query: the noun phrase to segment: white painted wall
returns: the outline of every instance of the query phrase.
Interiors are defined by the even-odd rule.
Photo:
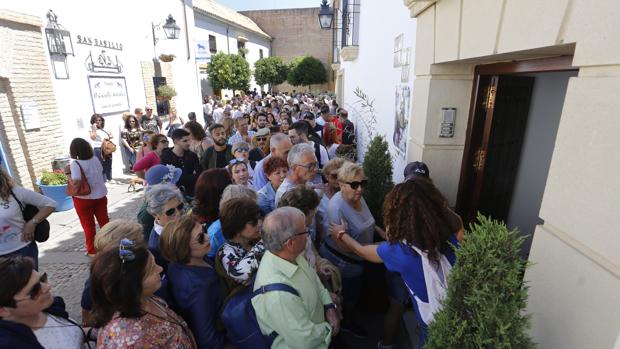
[[[57,151],[59,155],[68,153],[68,146],[71,140],[76,137],[88,138],[89,120],[93,112],[87,76],[91,75],[104,76],[124,76],[126,81],[130,111],[137,107],[143,108],[145,104],[145,91],[140,62],[150,60],[162,53],[173,54],[177,57],[172,63],[175,88],[177,92],[177,113],[185,117],[191,110],[201,115],[201,99],[195,63],[192,29],[194,25],[193,11],[190,0],[181,1],[161,0],[138,0],[132,1],[110,0],[103,4],[90,1],[86,2],[75,2],[63,0],[51,0],[47,1],[27,1],[11,2],[9,9],[37,16],[47,23],[46,13],[50,8],[57,14],[59,23],[70,32],[75,55],[67,57],[69,80],[56,79],[50,65],[50,74],[52,78],[63,129],[66,147]],[[123,50],[106,49],[106,52],[115,54],[124,66],[121,74],[99,73],[91,73],[86,69],[85,61],[90,52],[95,60],[102,48],[77,44],[77,35],[122,43]],[[181,30],[179,40],[166,40],[163,30],[155,30],[155,36],[160,38],[154,51],[151,22],[163,24],[168,14],[172,14]],[[117,142],[122,112],[105,116],[106,126],[113,132]],[[123,168],[119,151],[114,155],[113,174],[120,174]]]
[[[223,22],[215,18],[206,16],[201,13],[195,12],[194,16],[195,20],[195,41],[208,41],[209,35],[216,36],[216,48],[218,52],[231,53],[233,54],[238,53],[237,44],[237,37],[242,36],[249,40],[245,43],[245,48],[249,51],[246,55],[246,59],[250,65],[250,69],[253,71],[255,62],[259,59],[259,50],[263,49],[263,57],[268,57],[270,54],[270,40],[265,37]],[[203,96],[206,94],[210,95],[214,93],[208,79],[207,74],[200,73],[199,76]],[[260,91],[260,86],[256,84],[252,74],[250,84],[250,90],[256,88]],[[232,96],[232,91],[228,90],[223,90],[224,95]]]
[[[361,1],[359,27],[359,55],[354,61],[341,61],[344,106],[349,112],[350,118],[356,125],[356,129],[361,156],[365,151],[368,141],[365,128],[359,117],[364,110],[353,91],[358,87],[373,100],[376,117],[376,132],[385,136],[388,141],[394,162],[394,181],[401,181],[403,177],[403,171],[406,164],[406,153],[398,152],[392,141],[395,122],[395,90],[398,85],[408,85],[413,95],[413,62],[415,43],[416,20],[409,17],[408,11],[402,11],[402,2],[396,1],[368,1]],[[401,68],[394,68],[394,53],[395,39],[399,34],[404,34],[403,48],[410,48],[409,79],[407,83],[401,83]],[[409,116],[414,107],[409,106]],[[405,131],[405,138],[409,135],[410,131]]]
[[[509,229],[518,228],[522,234],[534,235],[535,226],[542,223],[539,213],[553,152],[569,77],[577,76],[577,72],[555,72],[526,75],[535,78],[528,118],[519,166],[507,223]],[[526,257],[529,252],[533,236],[529,236],[522,246],[522,252]]]

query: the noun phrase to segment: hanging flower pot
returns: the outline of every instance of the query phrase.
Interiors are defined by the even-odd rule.
[[[163,62],[172,62],[175,57],[175,55],[169,54],[160,54],[159,59]]]
[[[164,101],[168,101],[173,98],[172,97],[176,96],[176,92],[174,88],[168,85],[162,85],[157,88],[156,95],[157,100]]]

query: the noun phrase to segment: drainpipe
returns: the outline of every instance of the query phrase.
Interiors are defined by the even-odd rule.
[[[227,26],[226,32],[227,38],[227,53],[230,54],[229,36],[229,34],[230,26]]]

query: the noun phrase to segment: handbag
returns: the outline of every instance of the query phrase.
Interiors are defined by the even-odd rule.
[[[108,156],[115,152],[117,147],[115,143],[114,143],[108,138],[103,139],[101,146],[101,151],[103,156]],[[108,137],[110,136],[108,132],[104,130],[105,133],[108,134]]]
[[[36,225],[34,233],[34,240],[38,242],[44,242],[49,239],[50,227],[49,221],[46,218]],[[14,198],[20,207],[24,221],[24,222],[28,222],[39,212],[39,208],[30,204],[24,205],[21,203],[11,189],[11,194]]]
[[[66,194],[69,196],[83,196],[87,195],[91,193],[91,189],[84,172],[82,167],[78,161],[76,162],[80,169],[81,180],[78,187],[74,185],[72,180],[69,179],[67,182]]]

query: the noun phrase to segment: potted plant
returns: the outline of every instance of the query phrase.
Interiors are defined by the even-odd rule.
[[[159,59],[163,62],[172,62],[175,57],[175,55],[171,54],[160,54]]]
[[[534,344],[528,334],[531,319],[525,312],[528,288],[522,280],[524,271],[528,264],[519,254],[520,247],[525,238],[515,230],[509,231],[504,223],[496,221],[479,214],[476,223],[471,225],[465,236],[460,248],[455,250],[457,262],[452,269],[448,279],[447,295],[443,302],[443,308],[434,315],[434,320],[429,325],[427,342],[425,348],[464,348],[533,348]]]
[[[57,205],[55,210],[56,212],[69,210],[73,208],[73,201],[71,197],[66,195],[66,191],[68,178],[66,174],[61,170],[48,171],[44,170],[40,179],[37,183],[43,194],[44,195],[56,201]]]
[[[161,101],[168,101],[173,98],[177,94],[174,88],[168,85],[162,85],[157,88],[157,99]]]

